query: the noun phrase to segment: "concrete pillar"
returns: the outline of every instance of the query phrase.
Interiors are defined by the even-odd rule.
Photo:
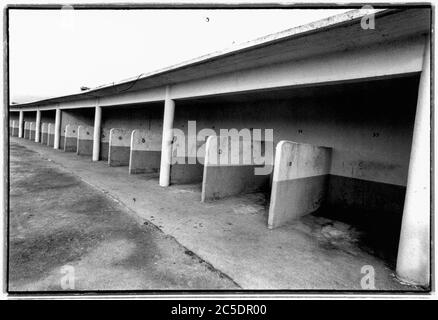
[[[405,200],[396,269],[398,278],[406,282],[423,286],[430,286],[430,38],[427,37],[424,53],[422,73],[420,79],[415,120]]]
[[[99,161],[100,147],[101,127],[102,112],[101,107],[96,105],[95,110],[94,128],[93,139],[92,161]]]
[[[41,119],[41,111],[39,110],[37,110],[36,115],[36,119],[35,136],[35,142],[40,142],[40,137]]]
[[[21,109],[21,111],[19,111],[19,127],[18,136],[19,138],[23,138],[23,131],[24,117],[24,113]]]
[[[61,111],[58,107],[56,110],[55,120],[54,137],[54,149],[59,149],[60,142],[60,138],[61,118]]]
[[[170,174],[172,151],[173,127],[175,104],[174,100],[170,99],[169,88],[167,86],[166,91],[164,110],[162,147],[160,169],[160,175],[159,182],[160,186],[164,187],[169,186],[170,182]]]

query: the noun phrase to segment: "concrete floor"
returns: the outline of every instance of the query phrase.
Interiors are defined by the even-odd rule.
[[[10,199],[9,291],[23,291],[104,290],[192,289],[240,289],[233,281],[197,257],[194,253],[180,245],[171,237],[164,234],[151,223],[144,224],[125,208],[53,163],[43,159],[36,153],[14,143],[11,147],[10,168],[11,183]],[[74,268],[74,287],[60,285],[63,278],[62,268],[67,265]]]
[[[267,217],[266,202],[262,194],[254,194],[231,198],[209,203],[200,203],[200,185],[172,186],[168,188],[159,187],[157,174],[128,175],[128,167],[108,167],[105,162],[93,163],[90,158],[55,150],[23,139],[11,138],[11,146],[19,144],[39,153],[44,159],[50,160],[94,187],[99,189],[134,212],[141,221],[151,222],[168,235],[174,237],[177,241],[229,277],[243,289],[346,290],[361,290],[362,266],[371,265],[375,271],[375,290],[420,290],[420,288],[406,286],[395,280],[393,271],[383,261],[360,248],[353,230],[346,224],[313,215],[309,215],[299,221],[274,230],[267,229],[266,224]]]

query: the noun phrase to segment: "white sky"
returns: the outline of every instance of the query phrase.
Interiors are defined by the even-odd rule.
[[[20,103],[33,100],[78,92],[81,86],[93,87],[107,83],[114,82],[165,67],[215,51],[230,47],[234,43],[240,43],[347,11],[343,10],[253,9],[249,10],[237,9],[235,10],[9,10],[9,21],[10,89],[11,101]]]

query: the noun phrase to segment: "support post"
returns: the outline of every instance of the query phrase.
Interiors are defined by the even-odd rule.
[[[42,111],[38,110],[36,112],[36,119],[35,136],[35,142],[40,142],[40,137],[41,119],[41,112]]]
[[[101,126],[102,112],[101,107],[97,105],[95,107],[94,132],[93,133],[93,144],[92,161],[99,161],[100,149]]]
[[[160,175],[159,182],[160,186],[165,187],[169,186],[170,182],[170,173],[172,153],[173,126],[175,106],[175,102],[170,97],[170,90],[167,86],[166,90],[164,110],[162,147],[160,169]]]
[[[59,149],[60,141],[60,136],[61,118],[61,111],[58,107],[56,110],[55,120],[54,135],[54,149]]]
[[[24,113],[21,109],[19,112],[19,127],[18,136],[19,138],[23,138],[23,131],[24,117]]]
[[[423,60],[423,66],[420,78],[411,152],[405,200],[396,269],[398,278],[405,282],[426,287],[430,286],[430,39],[428,35],[426,41]]]

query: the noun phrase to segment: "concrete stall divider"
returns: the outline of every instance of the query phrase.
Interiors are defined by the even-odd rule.
[[[112,128],[110,131],[109,141],[108,160],[108,166],[129,166],[130,150],[132,129]]]
[[[162,133],[154,133],[149,130],[144,130],[134,129],[131,134],[130,152],[129,161],[129,174],[136,174],[150,172],[158,172],[160,167],[161,155]]]
[[[79,128],[75,125],[71,125],[69,124],[65,126],[64,139],[64,151],[67,152],[76,152],[77,150],[78,129]]]
[[[266,160],[260,154],[265,142],[245,139],[234,140],[229,136],[210,136],[207,141],[206,146],[206,155],[204,165],[202,188],[201,201],[206,201],[224,198],[235,195],[254,192],[262,190],[269,186],[272,169],[272,154],[266,154]]]
[[[268,226],[270,229],[278,227],[288,222],[315,211],[320,208],[324,201],[327,193],[331,162],[331,148],[317,146],[289,141],[280,141],[276,147],[275,161],[270,203],[268,221]]]
[[[41,128],[41,141],[40,139],[41,144],[47,144],[48,142],[48,124],[46,123],[42,123]]]
[[[49,123],[48,126],[48,133],[47,144],[49,147],[53,147],[54,145],[54,137],[55,127],[54,123]]]
[[[18,137],[18,121],[14,120],[13,119],[12,132],[12,136],[17,137]]]
[[[34,141],[35,141],[36,125],[36,123],[32,122],[30,122],[29,129],[29,140]]]
[[[100,150],[100,160],[106,161],[108,160],[109,148],[109,144],[110,130],[109,130],[106,128],[102,128],[101,131]]]
[[[77,144],[76,153],[79,155],[92,155],[93,147],[93,134],[94,130],[92,126],[87,126],[79,125],[77,131]]]
[[[29,130],[30,132],[29,127],[30,123],[26,121],[24,123],[24,131],[23,138],[25,139],[29,139]]]

